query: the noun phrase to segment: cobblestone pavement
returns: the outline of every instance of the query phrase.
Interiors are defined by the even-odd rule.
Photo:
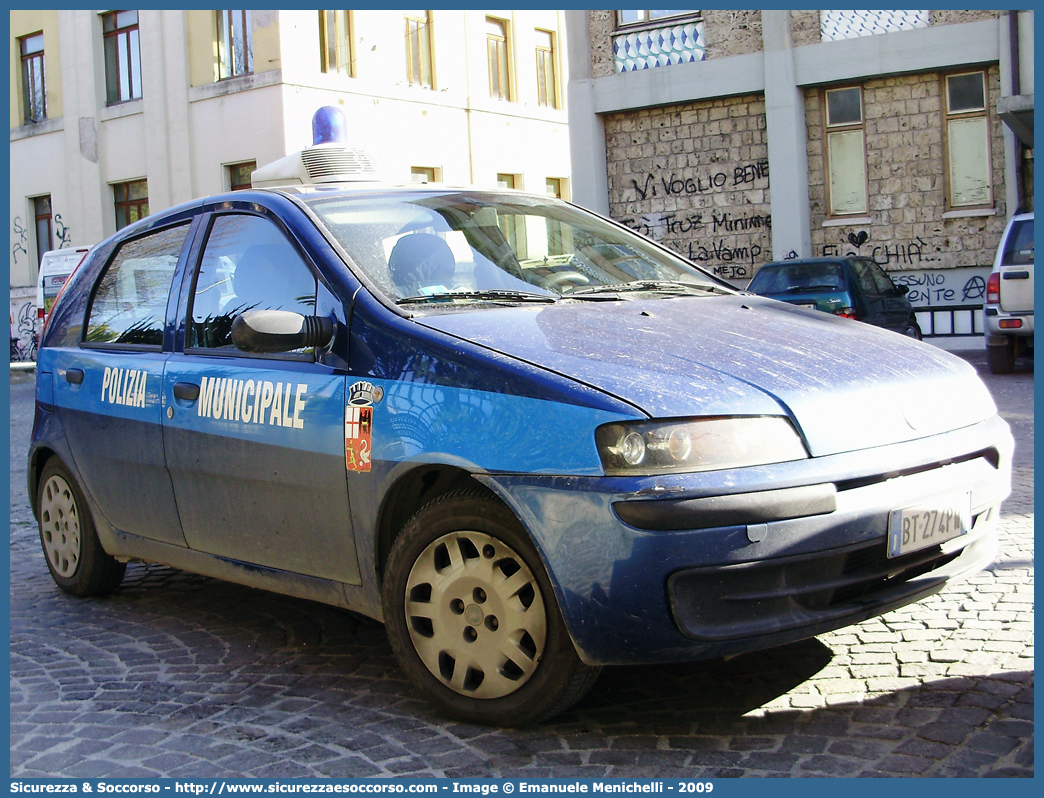
[[[1032,370],[1001,378],[985,376],[1017,438],[1014,496],[1003,507],[1001,556],[990,569],[914,606],[808,641],[723,662],[606,669],[588,697],[570,712],[540,727],[498,731],[444,720],[413,692],[398,671],[380,625],[331,608],[153,566],[132,565],[122,589],[106,599],[81,600],[59,593],[46,571],[25,493],[24,462],[32,415],[32,384],[12,378],[11,631],[11,775],[86,777],[297,777],[446,776],[450,777],[1033,776],[1033,375]],[[982,352],[967,356],[985,372]]]

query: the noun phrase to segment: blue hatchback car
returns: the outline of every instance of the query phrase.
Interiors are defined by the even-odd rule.
[[[987,565],[996,554],[999,506],[1010,490],[1012,438],[982,382],[964,360],[873,327],[743,294],[628,229],[561,201],[522,193],[362,183],[229,192],[150,216],[93,248],[48,316],[40,351],[28,481],[47,565],[59,588],[82,597],[116,590],[130,561],[152,562],[342,607],[382,620],[404,672],[441,711],[470,721],[503,725],[533,722],[569,707],[591,687],[602,665],[718,658],[820,634],[918,600]]]
[[[908,286],[896,286],[886,272],[870,258],[851,256],[842,258],[819,258],[775,262],[763,265],[747,287],[748,292],[879,326],[920,340],[922,335],[914,310],[907,296]]]

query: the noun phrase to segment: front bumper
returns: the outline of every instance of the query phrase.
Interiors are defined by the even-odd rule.
[[[491,475],[480,478],[510,504],[530,532],[548,568],[566,624],[582,658],[590,664],[652,663],[710,658],[770,647],[858,622],[937,592],[948,582],[984,568],[995,557],[1000,503],[1010,493],[1012,438],[1005,422],[996,417],[973,427],[902,444],[772,466],[654,478],[592,478]],[[885,555],[889,512],[961,491],[970,493],[973,528],[965,535],[943,545],[890,561]]]

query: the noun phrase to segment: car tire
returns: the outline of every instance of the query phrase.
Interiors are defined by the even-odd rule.
[[[74,477],[60,461],[52,459],[45,466],[41,474],[38,490],[38,511],[40,539],[48,569],[59,588],[65,592],[82,597],[104,595],[113,591],[122,582],[127,565],[117,561],[104,551],[98,539],[86,500]]]
[[[919,341],[923,339],[922,332],[918,324],[914,321],[909,321],[904,332],[905,336],[911,337]]]
[[[532,542],[514,515],[496,497],[477,491],[447,493],[421,509],[408,521],[392,546],[385,570],[382,591],[385,625],[390,642],[403,671],[429,701],[446,714],[464,721],[493,726],[521,726],[548,718],[577,703],[593,685],[601,668],[582,663],[568,634],[550,582]]]
[[[1016,342],[1013,336],[1006,336],[1004,345],[998,346],[987,346],[987,356],[989,368],[992,374],[1008,374],[1014,371],[1016,359]]]

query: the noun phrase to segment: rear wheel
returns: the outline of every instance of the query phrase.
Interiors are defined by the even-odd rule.
[[[116,588],[122,580],[127,566],[117,561],[104,551],[99,541],[83,494],[72,475],[57,459],[52,459],[45,467],[41,475],[38,498],[40,539],[48,567],[55,582],[64,592],[80,596],[91,596],[107,594]]]
[[[479,492],[458,492],[445,495],[423,508],[407,523],[390,552],[383,585],[385,623],[391,644],[404,671],[425,696],[443,712],[466,721],[492,725],[514,726],[538,721],[565,710],[591,689],[600,669],[582,664],[567,633],[548,578],[526,532],[510,512],[495,498]]]
[[[1016,342],[1014,336],[1006,336],[1004,345],[998,346],[988,346],[987,350],[988,362],[991,373],[996,374],[1007,374],[1013,372],[1015,367],[1016,355]]]

